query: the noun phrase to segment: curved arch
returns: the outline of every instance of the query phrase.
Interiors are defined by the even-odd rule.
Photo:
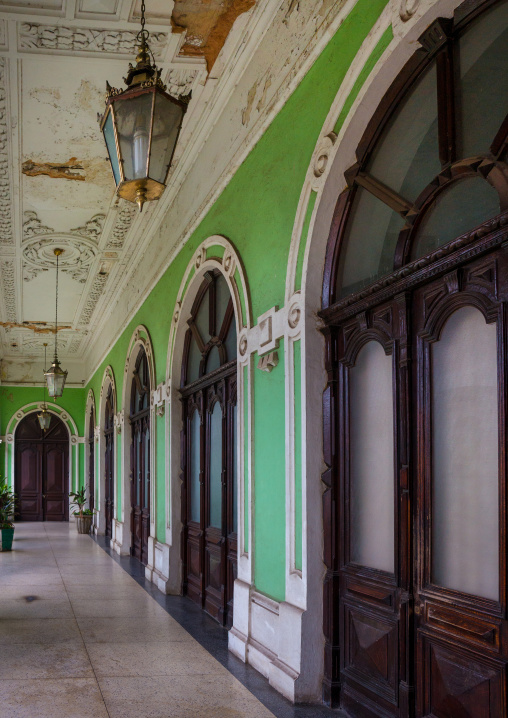
[[[130,519],[130,474],[131,448],[132,434],[129,416],[131,404],[132,380],[140,347],[144,349],[148,363],[150,387],[150,435],[154,437],[154,407],[153,396],[156,378],[153,346],[148,329],[143,325],[138,325],[132,334],[129,342],[124,369],[121,411],[117,421],[117,432],[121,432],[121,470],[120,515],[118,515],[118,499],[116,503],[117,516],[115,523],[115,533],[114,546],[119,553],[129,554],[131,546]],[[151,480],[149,553],[147,567],[148,571],[152,571],[154,564],[154,543],[156,510],[155,496],[156,492],[156,476],[153,469],[156,465],[154,458],[155,441],[150,441],[150,458]]]
[[[88,484],[88,494],[89,508],[93,508],[95,504],[96,463],[95,456],[95,431],[97,416],[95,398],[93,389],[89,389],[85,411],[85,428],[84,432],[85,446],[84,472],[85,478],[85,484]],[[93,485],[91,491],[90,482],[93,477]],[[94,526],[95,524],[95,516],[94,518]]]
[[[243,539],[242,518],[244,511],[244,464],[243,457],[244,437],[248,429],[244,424],[244,409],[243,375],[240,364],[245,353],[241,348],[245,332],[252,327],[252,313],[247,280],[240,257],[231,242],[222,235],[213,235],[204,240],[197,249],[183,276],[176,300],[168,346],[166,374],[166,434],[170,436],[166,451],[166,542],[170,548],[169,566],[170,570],[168,586],[171,591],[180,592],[182,583],[181,540],[181,501],[180,450],[169,451],[169,447],[180,447],[180,435],[183,428],[180,394],[180,371],[184,355],[185,338],[192,309],[206,272],[217,270],[224,276],[232,299],[237,332],[238,360],[237,378],[238,414],[240,418],[237,437],[239,462],[238,480],[240,485],[237,494],[239,498],[239,544]],[[249,562],[250,558],[240,549],[239,576],[248,569],[242,568],[242,561]]]
[[[105,424],[106,402],[110,386],[112,387],[113,397],[113,410],[116,414],[117,401],[116,386],[114,374],[112,366],[108,365],[104,371],[101,384],[98,413],[96,415],[97,432],[96,436],[98,456],[96,460],[96,465],[98,473],[96,480],[96,484],[98,491],[95,502],[96,514],[96,526],[98,534],[104,534],[105,528],[105,513],[104,508],[105,486],[105,437],[104,432]],[[114,518],[117,519],[117,504],[115,500],[115,507]],[[115,541],[114,527],[116,522],[113,522],[113,529],[112,540]],[[116,488],[116,462],[115,465],[115,478],[114,482]],[[116,436],[115,438],[115,453],[116,451]]]
[[[46,401],[46,407],[49,413],[60,419],[66,428],[69,435],[69,489],[77,490],[79,478],[79,456],[78,443],[80,439],[75,421],[69,413],[56,404]],[[15,443],[16,431],[21,421],[29,415],[40,411],[43,406],[43,402],[30,402],[19,409],[15,412],[7,424],[6,431],[6,438],[7,448],[5,454],[5,474],[11,476],[14,485],[15,469],[15,454],[14,447]]]

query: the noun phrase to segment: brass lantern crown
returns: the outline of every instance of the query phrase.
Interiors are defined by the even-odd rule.
[[[137,203],[141,212],[144,202],[159,199],[163,191],[190,96],[176,98],[168,94],[160,76],[161,70],[157,68],[148,44],[149,34],[145,27],[145,5],[143,0],[141,8],[141,29],[137,36],[139,44],[135,67],[131,63],[125,81],[128,87],[124,90],[115,89],[107,83],[107,96],[105,113],[99,119],[108,151],[118,195],[126,200]]]

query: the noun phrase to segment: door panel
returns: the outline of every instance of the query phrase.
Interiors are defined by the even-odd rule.
[[[68,485],[68,451],[67,444],[54,443],[44,445],[45,486],[43,495],[45,503],[44,512],[46,521],[64,521],[67,515],[68,493],[66,489]]]
[[[405,361],[399,345],[406,340],[406,300],[386,303],[343,324],[337,334],[339,358],[338,380],[343,392],[344,409],[339,419],[339,441],[344,459],[339,480],[341,488],[340,513],[341,530],[340,553],[340,606],[339,610],[342,702],[355,715],[403,716],[408,681],[407,667],[404,661],[407,619],[407,552],[411,547],[397,539],[401,535],[408,536],[407,489],[407,464],[403,435],[393,429],[404,412],[396,400],[405,397],[404,373]]]
[[[43,480],[42,461],[42,445],[20,441],[16,443],[16,492],[18,499],[19,521],[43,521],[42,484]]]
[[[112,538],[112,528],[114,512],[114,435],[112,430],[108,430],[105,434],[105,441],[106,445],[105,452],[105,535]]]
[[[32,413],[27,415],[20,423],[16,431],[15,442],[15,492],[18,497],[18,510],[16,518],[22,521],[68,521],[69,447],[67,430],[62,422],[56,417],[52,416],[49,431],[43,432],[40,428],[36,414]]]
[[[500,509],[504,502],[506,476],[503,441],[505,412],[503,358],[506,338],[497,282],[506,276],[506,257],[500,256],[482,259],[415,292],[414,311],[415,340],[416,446],[417,455],[415,525],[417,547],[414,598],[417,672],[417,716],[489,718],[506,718],[506,661],[508,657],[504,608],[506,597],[505,547],[502,538],[506,533],[504,514]]]

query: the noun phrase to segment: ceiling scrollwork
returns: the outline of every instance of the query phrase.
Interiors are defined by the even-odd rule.
[[[64,249],[60,262],[61,271],[69,275],[76,281],[82,283],[86,282],[91,266],[98,253],[97,243],[102,231],[105,215],[101,214],[95,215],[81,227],[71,229],[68,233],[56,232],[53,228],[43,225],[35,211],[25,211],[24,216],[25,220],[23,227],[24,242],[22,251],[23,255],[23,277],[25,281],[30,281],[42,272],[55,267],[55,260],[54,249],[58,247]]]
[[[0,245],[10,245],[14,244],[14,240],[12,222],[11,187],[9,167],[8,153],[9,131],[8,124],[6,76],[7,70],[7,62],[5,58],[0,57]]]

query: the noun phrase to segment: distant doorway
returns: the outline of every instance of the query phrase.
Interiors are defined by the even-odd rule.
[[[236,502],[237,468],[236,453],[237,387],[236,326],[232,299],[225,278],[218,271],[206,272],[192,308],[185,340],[181,382],[184,430],[182,466],[184,470],[182,501],[184,592],[223,625],[231,626],[233,618],[233,585],[237,575],[237,513]]]
[[[114,408],[113,385],[110,384],[106,401],[105,422],[104,434],[105,442],[105,535],[111,538],[114,512]]]
[[[18,508],[17,519],[21,521],[68,521],[69,463],[69,437],[67,429],[61,420],[52,414],[50,428],[45,432],[41,430],[35,411],[25,417],[18,425],[15,436],[15,492],[18,497]]]
[[[131,456],[131,554],[146,566],[148,562],[148,541],[150,526],[150,402],[149,389],[150,385],[147,355],[144,348],[140,348],[135,367],[132,383],[130,420],[132,433]]]

